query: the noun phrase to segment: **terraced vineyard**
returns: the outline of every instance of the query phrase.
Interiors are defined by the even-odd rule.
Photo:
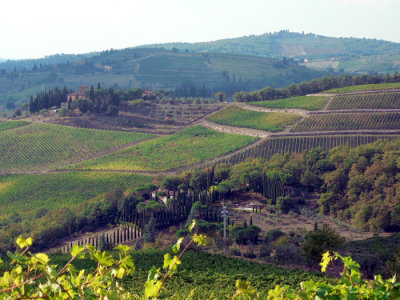
[[[231,106],[226,108],[207,118],[210,121],[218,124],[225,125],[241,127],[258,129],[263,130],[274,132],[283,130],[283,128],[293,123],[300,118],[297,114],[289,113],[273,112],[269,113],[253,111],[240,108],[236,106]]]
[[[260,158],[268,160],[274,155],[278,153],[283,154],[290,152],[295,153],[301,153],[320,146],[325,151],[326,151],[340,145],[347,145],[350,147],[356,147],[360,145],[374,142],[380,139],[387,139],[391,140],[400,138],[399,136],[393,135],[328,135],[326,136],[299,136],[277,137],[272,137],[257,145],[220,161],[221,162],[232,164],[238,164],[250,158]]]
[[[362,129],[366,130],[377,129],[400,129],[400,113],[340,113],[336,114],[313,114],[296,124],[290,131],[297,132],[324,131],[351,130],[358,130]]]
[[[300,109],[315,110],[321,109],[324,105],[328,99],[328,96],[301,96],[295,97],[276,100],[263,101],[251,102],[247,103],[250,105],[268,108],[289,109],[296,108]]]
[[[371,94],[363,94],[343,95],[337,96],[328,104],[327,110],[353,109],[400,109],[400,93],[373,93]]]
[[[5,122],[0,122],[0,131],[10,129],[17,127],[23,126],[29,124],[29,122],[23,121],[7,121]]]
[[[51,124],[37,123],[24,126],[8,130],[0,131],[0,170],[4,172],[11,171],[27,171],[40,170],[58,167],[75,162],[132,142],[139,141],[152,137],[154,135],[141,133],[123,132],[91,129],[70,127]]]
[[[185,129],[174,134],[147,141],[121,150],[108,155],[67,167],[67,169],[73,169],[77,170],[81,169],[92,170],[125,170],[148,171],[162,171],[199,162],[230,152],[246,145],[257,139],[252,137],[217,132],[200,126],[194,126]]]
[[[39,208],[49,210],[64,207],[72,207],[117,187],[123,190],[140,186],[152,181],[152,177],[128,173],[92,172],[64,172],[62,173],[39,174],[33,175],[12,175],[0,177],[0,205],[1,217],[4,217],[14,212],[18,212],[23,218],[34,217]]]

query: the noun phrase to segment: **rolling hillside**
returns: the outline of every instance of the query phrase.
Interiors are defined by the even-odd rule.
[[[65,85],[74,89],[80,84],[94,85],[100,82],[102,86],[126,89],[126,88],[139,87],[152,90],[165,89],[172,91],[179,97],[196,96],[194,97],[209,96],[220,90],[230,94],[236,91],[257,89],[265,86],[280,87],[329,74],[325,72],[314,71],[290,61],[260,57],[231,54],[216,54],[168,51],[161,49],[125,49],[107,51],[88,57],[81,57],[77,60],[70,61],[59,64],[53,64],[54,59],[42,64],[23,61],[0,63],[0,103],[12,100],[20,103],[29,99],[29,95],[34,94],[42,89]]]
[[[345,38],[337,38],[329,37],[313,34],[308,34],[283,31],[275,33],[267,33],[260,35],[254,35],[208,42],[198,43],[170,43],[166,44],[150,45],[170,49],[175,48],[181,50],[204,52],[221,52],[239,54],[243,54],[278,58],[289,57],[298,59],[302,61],[306,58],[310,61],[306,65],[311,68],[322,69],[330,67],[336,70],[342,69],[346,72],[380,72],[384,73],[389,72],[393,73],[400,70],[400,44],[391,42],[373,39]]]

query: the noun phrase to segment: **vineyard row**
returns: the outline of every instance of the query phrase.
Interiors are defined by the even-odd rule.
[[[392,140],[400,137],[396,135],[388,135],[384,136],[380,135],[334,135],[332,136],[305,136],[285,137],[271,138],[253,147],[249,148],[227,158],[221,159],[218,163],[236,164],[241,163],[250,158],[260,158],[268,160],[274,155],[278,153],[280,154],[291,153],[301,153],[320,146],[325,152],[339,145],[347,145],[351,147],[356,147],[360,145],[374,142],[380,139],[387,139]]]
[[[311,115],[294,126],[291,130],[293,132],[322,131],[351,130],[358,130],[362,129],[367,130],[376,129],[374,130],[383,129],[400,129],[400,113],[341,113],[337,114],[321,114]]]
[[[327,108],[329,110],[352,109],[400,109],[400,93],[378,93],[374,94],[364,94],[344,95],[336,96],[329,104]]]

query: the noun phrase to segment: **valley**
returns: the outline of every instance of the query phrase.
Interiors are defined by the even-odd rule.
[[[286,98],[258,101],[235,102],[221,101],[217,98],[175,98],[156,93],[153,99],[129,99],[127,95],[137,90],[125,91],[112,101],[118,103],[116,115],[109,113],[110,109],[97,112],[95,107],[104,101],[101,95],[113,95],[113,90],[93,89],[93,106],[85,113],[79,99],[61,114],[59,110],[47,109],[0,122],[0,251],[12,249],[15,238],[21,234],[35,238],[34,251],[46,251],[56,260],[64,260],[73,247],[91,245],[98,249],[109,250],[118,245],[135,247],[139,265],[149,258],[157,264],[157,258],[174,239],[189,236],[187,222],[195,218],[201,233],[207,235],[207,244],[200,253],[189,252],[188,256],[204,255],[231,264],[251,262],[245,273],[263,266],[271,269],[269,274],[289,274],[288,283],[292,284],[298,278],[320,276],[318,264],[321,249],[310,243],[311,235],[319,233],[337,241],[329,248],[351,254],[364,262],[362,269],[367,278],[372,270],[389,275],[397,244],[393,243],[391,253],[377,254],[378,266],[368,260],[369,243],[398,237],[397,194],[398,179],[396,175],[400,129],[397,124],[400,95],[397,85],[379,84],[366,89],[361,86]],[[220,213],[223,205],[228,205],[227,240],[223,240],[223,219]],[[256,276],[245,276],[264,288],[277,283]],[[339,270],[331,268],[324,279],[335,281]],[[203,276],[190,271],[182,280],[184,286],[191,276]],[[203,282],[199,287],[199,293],[205,296],[208,285]],[[140,293],[130,281],[125,282],[127,288]],[[352,252],[351,243],[359,243],[359,252]],[[144,273],[138,271],[136,279],[144,282]],[[234,289],[228,289],[222,295],[233,294]],[[190,293],[185,286],[180,295]],[[231,274],[223,278],[232,283]],[[222,279],[213,272],[217,282]]]

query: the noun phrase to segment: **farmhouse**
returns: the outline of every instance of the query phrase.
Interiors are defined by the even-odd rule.
[[[88,90],[88,86],[84,85],[82,85],[78,87],[78,91],[73,93],[71,93],[67,95],[67,102],[73,102],[78,99],[82,99],[86,98],[85,91]]]
[[[142,98],[145,100],[152,100],[156,98],[156,93],[152,91],[148,90],[149,91],[144,91],[142,94]]]

